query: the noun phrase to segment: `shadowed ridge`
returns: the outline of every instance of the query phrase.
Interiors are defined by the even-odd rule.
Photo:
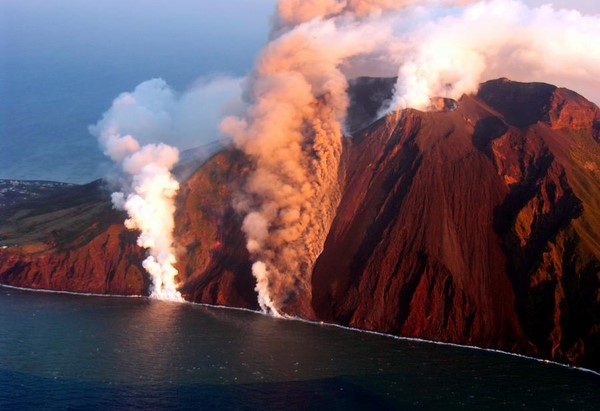
[[[386,78],[358,77],[349,81],[348,88],[348,94],[350,101],[346,116],[345,129],[351,134],[367,126],[377,120],[381,109],[391,101],[397,79],[396,77]]]

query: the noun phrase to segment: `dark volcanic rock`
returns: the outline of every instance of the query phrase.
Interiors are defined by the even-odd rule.
[[[500,114],[506,122],[517,127],[524,127],[532,125],[538,122],[543,122],[557,129],[564,128],[589,130],[591,126],[593,132],[597,129],[600,116],[597,106],[575,92],[544,83],[525,83],[513,82],[504,78],[497,80],[493,80],[482,84],[478,93],[478,98]]]
[[[494,213],[508,191],[488,158],[472,145],[472,129],[463,119],[464,112],[440,113],[423,113],[408,110],[387,117],[369,128],[353,142],[346,190],[323,252],[316,265],[313,278],[313,303],[318,314],[329,321],[341,321],[357,327],[441,340],[466,342],[511,349],[516,344],[527,344],[513,309],[514,301],[511,284],[504,272],[505,261],[499,238],[493,227]]]
[[[525,83],[513,82],[505,78],[497,80],[489,81],[481,85],[478,94],[479,99],[495,110],[503,116],[506,122],[517,127],[525,127],[536,123],[546,117],[552,98],[558,87],[543,83]]]
[[[240,186],[249,170],[249,164],[241,152],[233,151],[221,151],[210,159],[188,180],[181,187],[178,200],[175,235],[177,239],[179,259],[179,279],[182,284],[180,289],[187,300],[218,305],[227,305],[245,308],[258,309],[257,297],[254,291],[255,281],[251,273],[251,266],[249,256],[245,246],[245,239],[241,229],[241,218],[232,208],[232,195]]]

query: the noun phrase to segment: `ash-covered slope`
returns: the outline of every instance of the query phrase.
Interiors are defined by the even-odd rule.
[[[394,81],[363,79],[353,82],[349,94],[354,100],[347,125],[355,133],[346,141],[342,167],[345,173],[342,201],[324,247],[313,271],[311,302],[316,319],[397,334],[511,350],[600,369],[600,113],[597,107],[573,92],[542,83],[523,84],[502,79],[483,84],[477,96],[463,96],[456,106],[445,101],[440,112],[401,111],[372,122],[381,99],[389,98]],[[127,232],[121,224],[125,216],[112,210],[107,196],[96,186],[68,188],[69,195],[11,209],[0,223],[0,261],[0,282],[29,287],[122,294],[148,293],[148,281],[140,266],[144,252],[135,246],[135,233]],[[177,200],[176,231],[180,290],[187,300],[258,309],[240,218],[230,205],[253,165],[236,150],[224,150],[209,159],[183,183]]]

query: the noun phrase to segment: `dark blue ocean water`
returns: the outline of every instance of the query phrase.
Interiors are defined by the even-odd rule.
[[[353,410],[376,409],[488,409],[593,410],[600,406],[600,377],[591,373],[493,352],[403,340],[315,324],[269,318],[255,313],[185,304],[168,303],[139,298],[114,298],[43,293],[0,288],[0,409],[174,409],[277,410],[328,409]]]

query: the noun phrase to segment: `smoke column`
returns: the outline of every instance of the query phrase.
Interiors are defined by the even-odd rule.
[[[236,201],[235,207],[245,215],[243,229],[247,237],[247,248],[256,261],[251,268],[256,279],[259,303],[262,309],[276,315],[292,292],[304,298],[309,291],[308,273],[318,255],[340,194],[337,185],[337,172],[341,150],[341,134],[340,121],[347,104],[344,77],[335,66],[354,44],[362,44],[349,33],[340,33],[335,24],[315,21],[289,31],[271,42],[261,54],[249,90],[253,102],[247,110],[245,118],[225,118],[221,128],[233,137],[235,144],[254,160],[256,169],[249,177],[244,191]],[[340,48],[333,47],[336,38]]]
[[[142,265],[151,276],[152,282],[151,297],[163,300],[182,301],[182,297],[178,291],[175,279],[177,271],[174,265],[176,261],[173,238],[175,205],[173,201],[180,185],[169,172],[179,159],[179,151],[174,147],[164,144],[148,144],[142,147],[132,135],[122,135],[113,128],[102,129],[99,138],[107,155],[120,164],[129,177],[124,180],[123,191],[113,193],[111,198],[115,208],[127,211],[129,218],[124,222],[127,229],[136,229],[141,231],[136,244],[148,250],[148,255]]]
[[[112,194],[112,201],[115,208],[127,211],[129,217],[125,222],[126,228],[139,230],[138,245],[148,250],[147,258],[143,262],[143,266],[150,275],[152,282],[151,297],[164,300],[181,301],[182,297],[177,290],[177,271],[175,267],[176,259],[173,234],[174,228],[175,199],[179,186],[171,171],[179,159],[179,149],[158,141],[171,141],[184,148],[194,147],[217,138],[216,131],[211,129],[222,114],[222,106],[234,106],[240,103],[231,97],[239,95],[240,80],[222,77],[209,80],[199,81],[183,94],[178,95],[161,79],[149,80],[138,85],[133,92],[123,93],[114,100],[111,107],[97,124],[90,127],[90,132],[97,137],[105,154],[118,164],[125,176],[117,178],[121,190]]]
[[[254,161],[255,169],[249,176],[245,188],[233,205],[245,216],[242,228],[247,238],[247,248],[255,261],[251,269],[257,281],[258,301],[263,311],[278,315],[285,306],[296,304],[295,311],[309,316],[310,288],[310,275],[315,261],[320,253],[340,199],[339,169],[342,146],[342,122],[348,105],[346,75],[342,70],[349,70],[353,58],[372,55],[382,48],[391,32],[377,20],[387,11],[411,6],[416,1],[364,0],[337,1],[333,0],[281,0],[278,6],[270,41],[259,55],[254,73],[250,79],[247,90],[249,104],[243,117],[227,117],[221,124],[222,131],[233,137],[234,143]]]
[[[116,208],[126,210],[129,216],[124,225],[129,229],[137,229],[141,232],[137,242],[139,246],[148,249],[148,256],[143,262],[143,266],[152,277],[151,297],[163,300],[182,301],[182,297],[178,291],[175,279],[177,271],[174,265],[176,261],[173,238],[175,205],[174,201],[179,185],[169,171],[177,163],[179,154],[176,148],[163,144],[149,144],[142,147],[129,135],[123,136],[112,134],[106,140],[106,150],[113,159],[122,158],[122,169],[131,176],[131,184],[128,188],[128,194],[117,192],[112,194],[112,201]],[[125,152],[121,151],[125,147]]]

